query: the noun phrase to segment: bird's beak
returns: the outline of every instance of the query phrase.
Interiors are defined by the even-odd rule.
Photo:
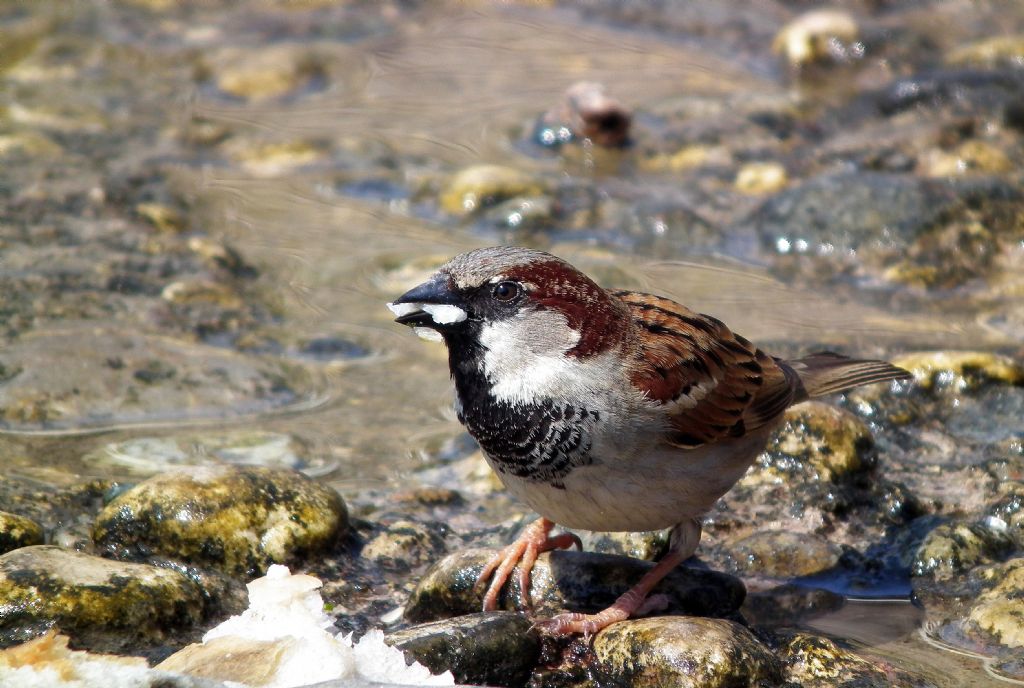
[[[424,327],[439,331],[450,328],[467,319],[467,315],[462,298],[450,287],[447,275],[439,272],[426,282],[408,291],[393,302],[386,305],[397,316],[395,322],[416,328]]]

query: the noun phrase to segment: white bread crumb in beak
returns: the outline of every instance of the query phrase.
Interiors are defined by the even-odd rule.
[[[467,313],[462,309],[452,305],[423,304],[421,309],[431,315],[434,321],[439,324],[452,324],[467,320]]]
[[[423,311],[430,315],[437,324],[445,325],[461,322],[467,319],[467,312],[456,306],[444,304],[432,304],[411,302],[402,304],[386,303],[387,307],[398,317],[417,311]]]
[[[395,304],[390,302],[385,305],[397,318],[407,314],[421,309],[421,304],[411,303]]]
[[[422,339],[433,342],[443,342],[443,337],[439,332],[433,329],[426,327],[414,327],[413,329],[415,334]]]

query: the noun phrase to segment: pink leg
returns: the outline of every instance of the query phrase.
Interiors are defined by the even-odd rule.
[[[519,573],[518,580],[521,592],[520,607],[530,608],[529,593],[530,574],[537,557],[540,553],[556,549],[566,549],[574,545],[581,550],[582,545],[577,535],[566,533],[551,538],[549,534],[555,523],[542,517],[528,526],[516,541],[501,550],[487,562],[477,580],[477,586],[481,586],[490,577],[490,581],[483,599],[483,611],[496,610],[499,593],[515,567],[519,564]]]
[[[589,637],[611,624],[627,619],[644,606],[650,592],[667,574],[692,555],[699,542],[702,526],[695,520],[688,520],[676,526],[672,534],[669,551],[656,566],[643,576],[639,582],[616,600],[611,606],[596,614],[566,613],[536,623],[535,627],[551,635],[566,635],[577,633]]]

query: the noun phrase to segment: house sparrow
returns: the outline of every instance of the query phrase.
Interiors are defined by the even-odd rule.
[[[484,597],[484,610],[496,609],[499,592],[518,563],[521,594],[527,595],[530,570],[539,553],[580,543],[574,535],[550,536],[553,525],[597,531],[647,531],[673,526],[668,553],[637,584],[597,615],[564,613],[537,625],[552,634],[592,634],[641,610],[652,587],[696,550],[701,534],[700,517],[744,474],[781,420],[786,408],[801,401],[867,384],[910,377],[907,372],[888,363],[820,353],[789,361],[771,357],[712,317],[651,294],[604,289],[563,260],[538,250],[495,246],[455,256],[426,281],[389,304],[399,323],[440,335],[447,346],[456,393],[455,411],[509,491],[543,516],[486,565],[479,582],[491,581]]]

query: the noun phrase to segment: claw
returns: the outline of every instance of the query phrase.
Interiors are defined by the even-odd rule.
[[[560,614],[550,619],[535,622],[533,627],[546,634],[555,636],[581,634],[587,640],[606,627],[635,615],[643,615],[667,606],[668,598],[662,594],[651,595],[651,591],[668,573],[691,555],[700,539],[700,523],[692,519],[680,523],[673,532],[669,551],[655,567],[646,573],[638,583],[623,594],[609,607],[595,614],[569,613]]]
[[[578,536],[569,533],[561,534],[552,538],[548,536],[555,523],[549,520],[542,518],[530,524],[516,541],[500,550],[486,563],[477,580],[475,588],[479,589],[490,579],[483,597],[483,611],[492,611],[497,609],[500,592],[514,569],[519,565],[518,580],[520,592],[518,608],[529,610],[532,606],[529,597],[530,575],[539,554],[554,549],[566,549],[572,546],[582,549],[582,544]]]

